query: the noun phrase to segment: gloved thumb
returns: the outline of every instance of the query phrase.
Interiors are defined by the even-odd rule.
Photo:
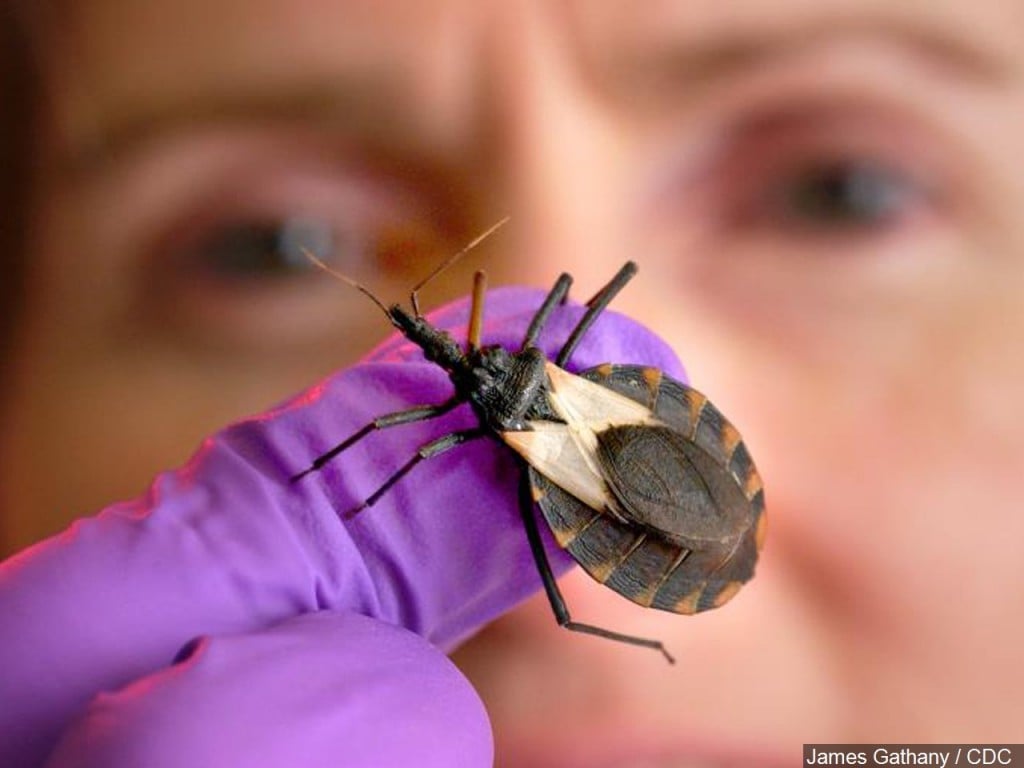
[[[335,766],[378,768],[415,766],[480,768],[493,765],[492,733],[482,704],[472,687],[446,656],[421,637],[395,625],[353,613],[323,611],[294,617],[262,631],[200,638],[188,645],[174,665],[139,679],[116,691],[97,695],[77,721],[67,729],[47,763],[47,768],[176,768],[180,766],[246,766],[250,768]]]

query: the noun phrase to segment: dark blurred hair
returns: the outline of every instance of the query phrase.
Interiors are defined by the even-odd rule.
[[[16,0],[0,0],[0,371],[7,371],[12,331],[21,304],[26,270],[25,248],[33,162],[36,156],[34,140],[38,136],[41,117],[42,83],[40,64],[27,13],[29,7]]]

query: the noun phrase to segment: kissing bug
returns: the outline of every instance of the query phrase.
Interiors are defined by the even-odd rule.
[[[573,278],[562,273],[534,315],[518,351],[480,344],[485,278],[481,271],[475,276],[466,349],[448,333],[431,325],[420,313],[417,293],[428,281],[499,226],[501,222],[435,270],[412,290],[409,311],[398,304],[387,306],[364,287],[306,254],[319,266],[360,290],[384,311],[392,325],[449,374],[455,394],[440,405],[424,405],[380,416],[319,457],[290,479],[296,483],[376,430],[437,418],[468,401],[479,421],[476,427],[447,434],[425,444],[360,504],[343,515],[347,520],[372,505],[418,464],[468,441],[491,435],[515,450],[524,466],[520,488],[520,509],[531,550],[557,622],[567,629],[659,650],[671,664],[675,661],[660,642],[573,621],[552,573],[532,510],[538,505],[556,540],[592,577],[637,604],[687,615],[724,605],[751,576],[766,532],[762,483],[740,434],[703,395],[652,367],[604,364],[575,375],[563,370],[580,341],[598,317],[638,270],[630,261],[586,305],[585,312],[552,362],[535,344],[552,311],[566,300]]]

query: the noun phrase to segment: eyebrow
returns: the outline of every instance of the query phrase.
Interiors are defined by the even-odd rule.
[[[402,96],[400,83],[352,77],[268,88],[259,84],[210,90],[179,101],[134,108],[105,125],[99,125],[88,139],[69,149],[63,165],[75,175],[95,171],[161,137],[203,127],[276,122],[292,124],[308,121],[312,127],[329,127],[373,147],[413,147],[422,142],[409,106],[412,95]],[[700,40],[658,42],[641,50],[605,56],[595,70],[616,85],[628,84],[636,75],[664,80],[666,74],[674,87],[708,86],[728,80],[797,53],[840,41],[860,38],[890,42],[912,51],[921,59],[968,80],[995,82],[1014,75],[1010,56],[998,47],[970,40],[951,26],[875,16],[814,20],[779,30],[739,33]]]
[[[157,102],[142,106],[136,105],[106,123],[99,123],[90,136],[69,148],[63,159],[63,167],[73,175],[92,174],[162,138],[205,128],[238,125],[306,124],[314,128],[329,128],[347,136],[363,136],[368,144],[380,146],[414,142],[416,131],[410,127],[413,117],[407,107],[409,99],[402,99],[396,84],[388,82],[333,79],[266,88],[260,84],[208,90],[176,101]]]
[[[971,40],[957,30],[946,28],[940,23],[923,24],[906,19],[877,16],[818,19],[783,29],[764,32],[751,31],[718,38],[693,41],[658,43],[635,54],[627,52],[624,61],[612,61],[608,69],[620,70],[611,76],[614,82],[635,73],[669,74],[675,85],[707,85],[728,80],[798,53],[846,40],[866,39],[891,43],[912,53],[923,61],[958,77],[981,82],[1007,80],[1015,74],[1009,53],[995,45]]]

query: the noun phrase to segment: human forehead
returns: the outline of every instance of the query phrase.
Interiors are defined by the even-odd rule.
[[[709,38],[723,37],[734,38],[755,34],[769,35],[794,29],[811,32],[825,30],[830,24],[845,28],[877,26],[905,27],[911,23],[923,28],[956,29],[965,35],[982,35],[1001,38],[1007,45],[1013,41],[1013,33],[1004,26],[1011,21],[1024,19],[1024,6],[999,0],[983,0],[977,3],[964,3],[959,0],[937,0],[927,4],[893,3],[882,0],[737,0],[727,3],[710,0],[692,0],[682,3],[671,0],[656,0],[644,4],[641,12],[632,4],[624,2],[595,3],[590,0],[565,0],[562,6],[568,19],[586,35],[617,47],[638,40],[646,44],[663,37],[698,43]]]
[[[355,97],[400,103],[412,110],[425,90],[437,90],[440,71],[458,71],[466,48],[454,37],[472,34],[475,3],[460,0],[362,2],[315,0],[190,0],[138,3],[115,0],[93,0],[75,4],[57,25],[57,36],[51,47],[59,77],[60,117],[72,143],[88,143],[116,132],[123,126],[181,116],[205,119],[204,111],[217,104],[230,108],[232,101],[290,99],[291,103],[272,106],[298,112],[302,101],[319,99],[321,90],[360,91]]]
[[[651,2],[639,12],[635,3],[585,0],[508,0],[499,3],[464,0],[299,0],[181,0],[175,3],[129,3],[117,0],[77,3],[66,26],[65,70],[73,73],[63,91],[63,120],[73,144],[101,141],[125,127],[179,117],[205,117],[205,109],[230,109],[233,101],[274,102],[268,109],[297,113],[329,92],[342,93],[337,112],[356,120],[365,111],[369,124],[386,125],[416,117],[406,128],[426,136],[472,118],[490,55],[505,55],[509,48],[492,43],[521,27],[547,26],[578,65],[612,77],[636,64],[683,69],[698,79],[729,64],[756,64],[756,54],[845,37],[903,37],[905,43],[956,57],[966,50],[1011,67],[1024,59],[1012,33],[1024,19],[1024,5],[996,0],[938,0],[927,7],[873,0],[766,0]]]

